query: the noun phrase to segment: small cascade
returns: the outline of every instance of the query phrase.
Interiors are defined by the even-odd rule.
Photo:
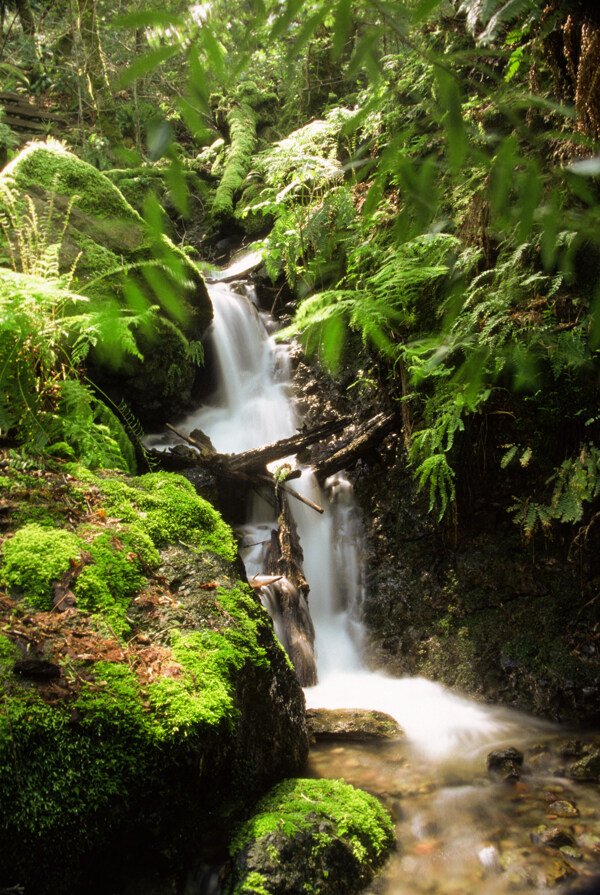
[[[415,678],[397,679],[365,669],[362,659],[363,630],[359,619],[362,596],[361,521],[349,481],[341,474],[330,477],[322,490],[310,470],[304,468],[301,478],[293,482],[295,490],[326,509],[322,516],[296,500],[291,508],[303,555],[302,571],[310,589],[308,605],[302,589],[287,576],[278,578],[276,564],[269,560],[278,523],[277,510],[261,495],[254,496],[248,509],[241,550],[249,578],[266,574],[278,579],[261,588],[262,600],[273,619],[277,635],[295,663],[309,706],[331,708],[370,708],[393,714],[415,745],[432,760],[445,761],[459,749],[462,755],[483,752],[497,741],[514,735],[523,723],[520,716],[481,705],[451,693],[433,682]],[[185,430],[202,429],[220,452],[240,452],[292,435],[299,424],[290,394],[289,363],[285,346],[278,346],[268,332],[269,318],[258,311],[250,288],[234,287],[221,281],[208,286],[215,312],[209,338],[216,375],[215,391],[205,404],[178,425]]]
[[[296,428],[297,421],[289,395],[289,360],[285,348],[278,346],[269,336],[263,319],[252,300],[254,296],[253,290],[247,287],[240,293],[234,292],[230,286],[219,282],[208,285],[214,311],[214,319],[209,332],[210,350],[214,363],[217,385],[215,392],[204,405],[180,423],[182,429],[189,432],[196,428],[202,429],[211,439],[216,449],[224,453],[238,453],[292,435]]]

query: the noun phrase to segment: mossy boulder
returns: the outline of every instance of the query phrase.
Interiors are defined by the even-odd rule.
[[[248,806],[277,781],[303,769],[308,747],[303,695],[261,603],[241,578],[233,535],[218,513],[179,475],[156,473],[134,479],[63,466],[61,473],[31,476],[9,471],[0,485],[8,516],[0,551],[0,794],[4,846],[0,853],[0,888],[20,885],[32,892],[54,895],[89,890],[91,878],[106,890],[132,861],[157,866],[174,877],[190,854],[216,835],[223,836],[248,813]],[[36,514],[29,511],[43,505],[47,514],[42,522],[20,521]]]
[[[339,780],[290,779],[276,786],[258,805],[255,815],[243,826],[231,844],[232,870],[224,888],[225,895],[295,895],[302,892],[309,892],[315,895],[348,895],[363,888],[383,864],[395,841],[393,825],[387,812],[375,798]]]
[[[138,325],[135,333],[145,361],[130,359],[126,370],[112,371],[106,356],[94,355],[90,364],[94,380],[115,400],[127,395],[134,413],[147,423],[188,408],[197,369],[195,344],[203,335],[212,318],[212,307],[200,269],[164,233],[161,210],[156,199],[147,207],[144,217],[134,209],[114,183],[104,174],[68,151],[60,142],[31,143],[0,173],[0,209],[9,220],[14,235],[10,252],[4,235],[1,250],[12,262],[29,270],[32,264],[53,266],[57,273],[70,275],[74,289],[98,302],[115,301],[138,316],[154,305],[158,310],[154,325]],[[164,373],[177,368],[179,381]],[[160,353],[160,363],[152,365],[153,354]],[[33,249],[28,233],[34,234],[37,247]]]

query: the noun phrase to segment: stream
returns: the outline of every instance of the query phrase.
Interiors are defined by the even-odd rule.
[[[362,523],[349,483],[342,474],[330,478],[322,491],[307,468],[292,486],[325,508],[323,515],[294,500],[292,509],[304,555],[303,571],[310,586],[309,606],[316,633],[315,646],[318,685],[304,688],[308,707],[372,709],[388,713],[398,721],[406,736],[386,742],[320,742],[312,747],[308,775],[341,778],[378,796],[390,809],[397,826],[398,847],[379,877],[364,892],[391,895],[443,895],[570,891],[600,872],[600,792],[597,784],[575,781],[569,771],[600,739],[572,732],[510,709],[480,704],[422,678],[393,678],[366,668],[361,660]],[[290,363],[286,346],[276,344],[270,334],[274,321],[258,310],[252,289],[243,283],[214,282],[208,286],[215,312],[207,349],[215,373],[216,389],[203,406],[176,425],[186,433],[200,427],[220,453],[240,452],[292,435],[299,424],[291,394]],[[249,578],[262,574],[270,532],[276,525],[273,507],[258,493],[247,510],[247,522],[240,528],[241,551]],[[273,594],[264,588],[263,598],[282,643],[286,639]],[[488,771],[486,759],[491,750],[518,749],[508,756],[497,772]]]

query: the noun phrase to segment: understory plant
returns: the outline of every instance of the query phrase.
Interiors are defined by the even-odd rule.
[[[53,451],[77,458],[92,467],[111,467],[135,471],[135,453],[128,433],[107,401],[96,393],[85,377],[83,363],[90,349],[108,340],[122,353],[141,358],[134,335],[136,328],[147,326],[154,316],[156,308],[149,306],[138,313],[117,307],[114,302],[93,300],[70,289],[76,265],[66,274],[60,274],[58,260],[66,224],[57,232],[52,219],[52,203],[41,218],[31,201],[24,202],[15,191],[2,184],[0,223],[4,234],[4,249],[12,269],[0,266],[0,436],[11,436],[32,452]]]

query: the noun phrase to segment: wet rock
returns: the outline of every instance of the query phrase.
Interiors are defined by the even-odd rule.
[[[545,883],[549,886],[553,886],[578,876],[577,870],[565,859],[561,856],[557,856],[549,865],[546,869],[545,876]]]
[[[519,781],[524,757],[520,751],[513,747],[509,747],[503,750],[495,750],[489,753],[487,757],[487,768],[489,772],[503,776],[508,782]]]
[[[579,816],[579,811],[573,803],[566,800],[558,800],[549,804],[547,808],[547,815],[553,815],[557,817],[568,818],[574,818]]]
[[[268,892],[289,895],[307,891],[343,895],[359,891],[372,879],[375,871],[384,861],[394,842],[393,826],[387,813],[375,798],[339,780],[288,780],[274,788],[258,807],[257,814],[239,831],[233,846],[233,863],[230,876],[223,889],[224,895],[239,895],[250,892]]]
[[[404,733],[393,717],[377,711],[346,709],[331,710],[327,709],[308,709],[307,714],[307,719],[310,735],[316,739],[343,739],[350,740],[389,739],[402,737]]]
[[[576,843],[574,836],[566,830],[556,827],[549,828],[544,825],[540,825],[531,835],[532,843],[559,849],[565,846],[575,847]]]
[[[596,747],[588,754],[574,763],[569,770],[569,776],[574,779],[579,780],[600,781],[600,748]]]

